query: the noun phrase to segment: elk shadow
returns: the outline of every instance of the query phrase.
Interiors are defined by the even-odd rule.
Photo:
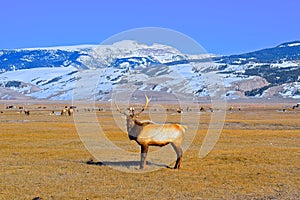
[[[134,167],[139,168],[140,164],[140,161],[95,161],[91,159],[85,163],[88,165],[104,166],[117,167],[123,167],[130,168]],[[164,164],[159,164],[147,161],[146,160],[146,165],[148,166],[152,166],[163,167],[171,169],[172,167],[169,166]]]

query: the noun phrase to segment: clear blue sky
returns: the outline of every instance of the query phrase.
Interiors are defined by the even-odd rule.
[[[166,1],[162,0],[65,0],[7,0],[0,3],[0,17],[1,21],[0,30],[0,49],[9,48],[20,48],[88,44],[98,44],[109,37],[120,32],[135,28],[146,27],[162,27],[176,30],[190,36],[203,46],[209,53],[228,54],[240,53],[274,46],[284,42],[300,40],[300,0],[179,0]]]

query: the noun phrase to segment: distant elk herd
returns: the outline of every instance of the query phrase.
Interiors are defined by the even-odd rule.
[[[62,111],[56,111],[56,113],[53,109],[49,114],[50,115],[65,115],[72,116],[73,113],[76,108],[76,106],[65,106],[60,110]],[[6,110],[18,110],[18,111],[21,115],[23,112],[25,116],[29,116],[31,112],[29,112],[31,111],[23,106],[20,106],[10,105],[5,107]],[[35,108],[31,108],[31,110],[37,111],[38,110],[47,110],[47,107],[45,106],[39,106]],[[2,109],[0,112],[1,114],[5,112]]]
[[[78,108],[77,107],[73,105],[69,106],[65,105],[64,107],[63,105],[59,111],[57,107],[55,110],[51,110],[49,114],[50,115],[51,115],[72,116],[74,112],[79,112]],[[4,108],[7,110],[18,110],[20,114],[24,114],[25,116],[29,116],[31,113],[31,111],[23,106],[9,105]],[[165,111],[168,112],[174,113],[181,114],[185,112],[189,112],[196,111],[194,110],[188,106],[184,109],[180,107],[169,107],[165,108]],[[289,106],[284,107],[286,108],[281,109],[282,112],[286,112],[291,111],[298,109],[300,110],[300,103],[299,103]],[[103,107],[96,108],[94,107],[92,108],[81,108],[81,112],[107,111],[105,110],[108,110]],[[215,111],[212,107],[208,106],[207,107],[203,106],[200,106],[198,111],[201,112],[213,112]],[[242,107],[236,107],[230,106],[226,109],[229,111],[242,111]],[[42,109],[46,110],[49,109],[45,106],[39,106],[35,108],[31,108],[32,111],[40,110]],[[6,111],[0,109],[0,114],[2,114]],[[153,111],[158,111],[158,109],[154,108]],[[245,105],[244,108],[246,108]]]

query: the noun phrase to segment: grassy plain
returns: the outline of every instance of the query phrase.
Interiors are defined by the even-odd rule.
[[[16,109],[9,110],[5,109],[5,105],[0,105],[0,134],[0,199],[30,199],[39,196],[45,199],[185,199],[300,199],[300,109],[282,112],[282,104],[263,105],[254,103],[232,104],[234,109],[227,112],[223,131],[214,149],[205,158],[199,159],[199,150],[208,127],[211,113],[205,112],[201,113],[200,127],[192,144],[185,152],[183,156],[182,169],[178,170],[170,169],[162,165],[158,170],[146,173],[128,173],[116,170],[112,167],[113,163],[101,165],[102,160],[95,160],[80,140],[72,117],[66,116],[49,116],[51,110],[59,111],[63,104],[45,104],[39,103],[26,106],[31,112],[30,116],[25,116]],[[121,148],[135,152],[139,151],[138,145],[128,139],[125,133],[115,126],[111,112],[106,109],[101,111],[96,111],[97,116],[105,128],[108,138]],[[137,153],[136,160],[128,160],[127,165],[137,171],[139,157]],[[87,164],[90,158],[94,159],[94,164]],[[177,115],[171,115],[170,121],[175,120]],[[150,162],[147,168],[153,167]],[[104,108],[108,105],[98,105]],[[241,112],[236,108],[242,107]],[[118,163],[122,168],[122,163]]]

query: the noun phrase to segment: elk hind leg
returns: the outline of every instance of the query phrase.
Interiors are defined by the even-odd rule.
[[[177,158],[174,168],[175,169],[179,169],[181,164],[182,156],[183,152],[180,144],[171,143],[172,146],[175,152],[176,152]]]

